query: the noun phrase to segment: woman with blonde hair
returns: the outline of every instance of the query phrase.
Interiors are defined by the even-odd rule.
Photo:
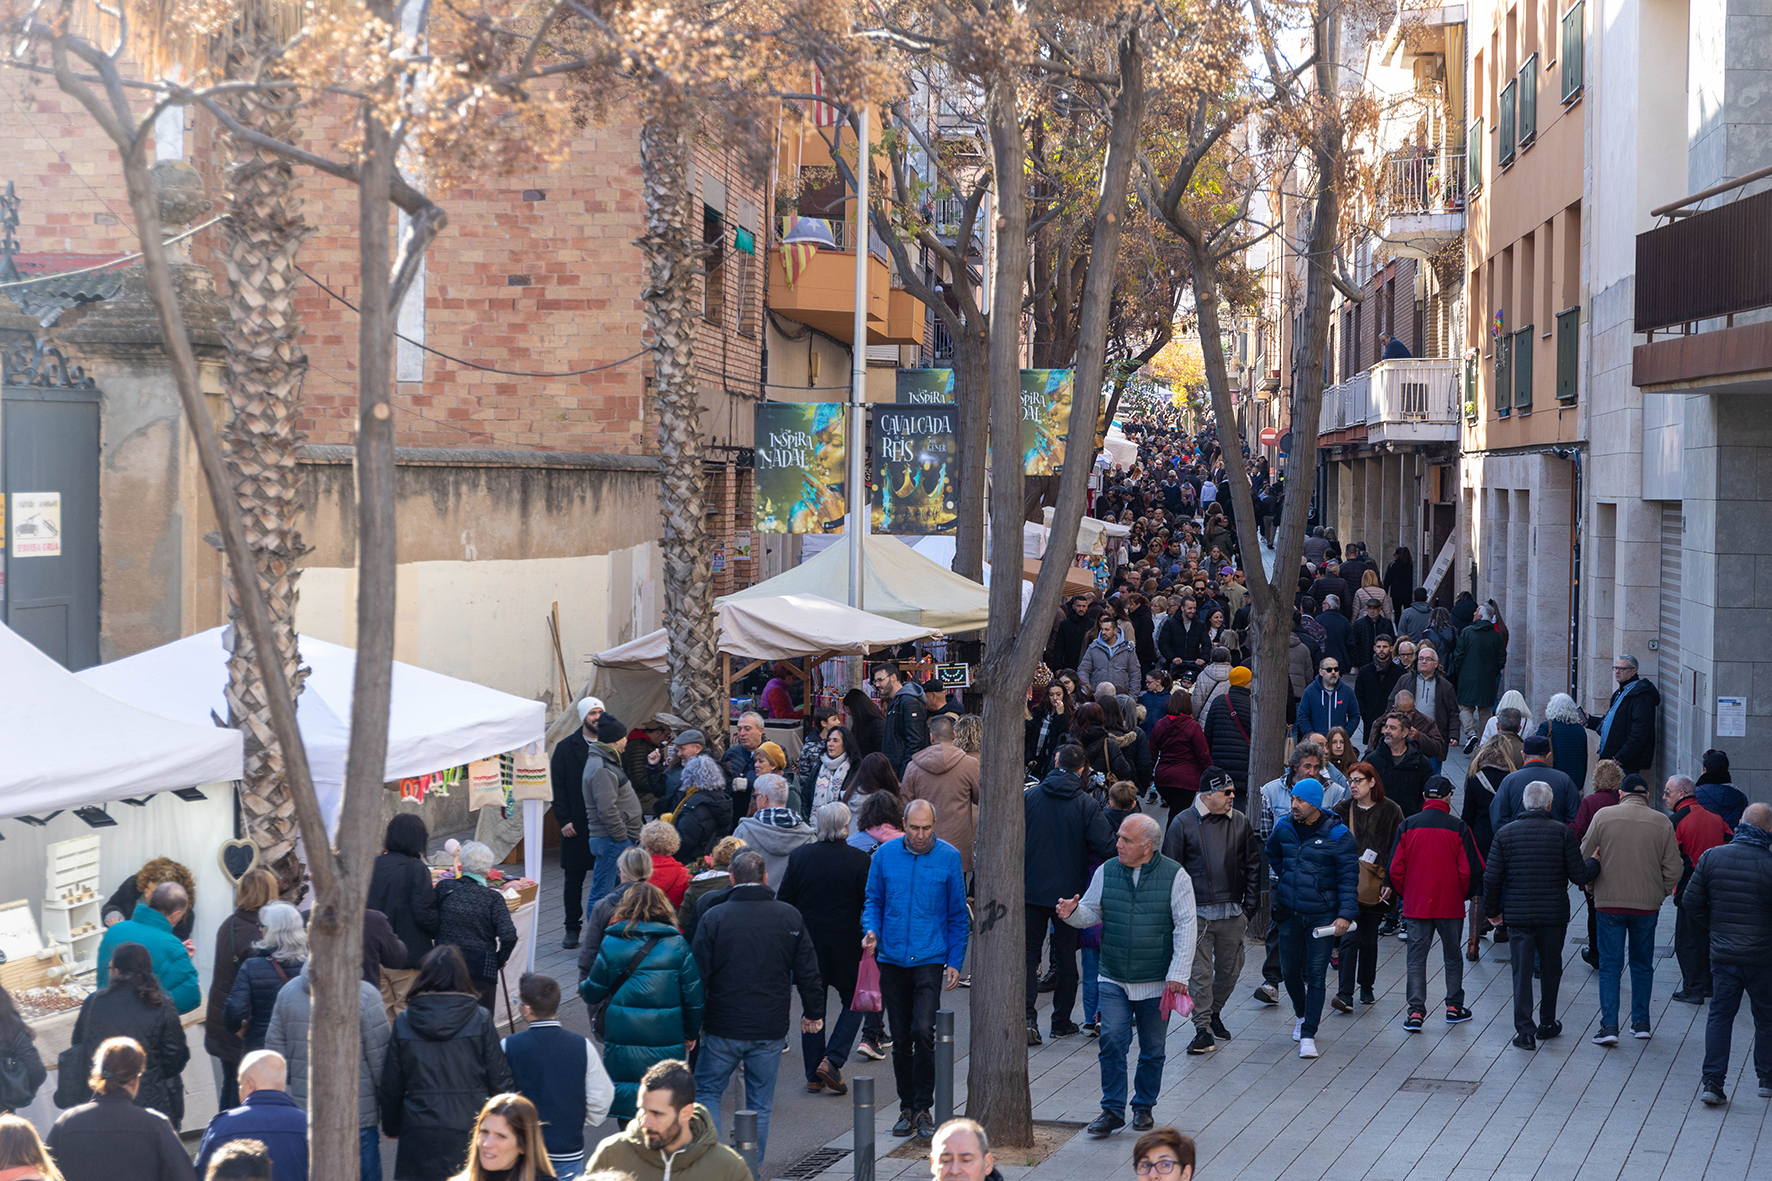
[[[1354,615],[1356,619],[1363,618],[1366,604],[1369,600],[1379,602],[1383,610],[1383,616],[1388,619],[1393,617],[1391,596],[1381,585],[1378,573],[1374,570],[1368,569],[1362,574],[1360,587],[1355,590],[1352,599]]]
[[[594,1029],[604,1041],[604,1063],[617,1092],[610,1114],[623,1121],[633,1118],[638,1109],[640,1082],[652,1064],[668,1059],[684,1059],[699,1037],[704,1007],[704,985],[688,942],[675,927],[676,916],[663,893],[649,883],[639,883],[625,893],[602,940],[595,963],[579,987],[579,994],[592,1012]]]
[[[167,881],[175,882],[185,890],[189,904],[184,916],[173,926],[173,932],[181,941],[191,939],[196,908],[195,881],[189,869],[170,858],[160,857],[147,861],[137,873],[126,879],[106,902],[101,912],[103,925],[107,927],[133,917],[137,906],[146,904],[155,887]]]
[[[651,820],[643,826],[640,837],[640,847],[649,854],[653,863],[653,874],[649,880],[663,892],[674,906],[679,906],[690,883],[689,871],[674,857],[681,847],[680,834],[670,822],[662,820]]]
[[[539,1181],[556,1176],[548,1157],[542,1135],[540,1117],[533,1103],[518,1093],[503,1093],[487,1099],[475,1123],[466,1167],[450,1181]]]
[[[1511,689],[1502,694],[1494,710],[1484,726],[1480,742],[1485,743],[1499,734],[1499,716],[1502,710],[1513,708],[1519,710],[1521,715],[1521,725],[1519,733],[1522,738],[1534,732],[1534,717],[1525,697],[1519,690]],[[1582,778],[1573,777],[1578,787],[1582,784]]]
[[[7,1114],[0,1117],[0,1181],[63,1181],[63,1175],[55,1166],[32,1124],[18,1116]]]
[[[101,1041],[92,1057],[90,1083],[95,1099],[65,1111],[54,1123],[45,1144],[64,1181],[113,1181],[122,1176],[131,1181],[196,1181],[190,1154],[181,1144],[172,1122],[155,1106],[142,1103],[138,1093],[150,1064],[141,1044],[129,1037],[114,1037]],[[168,1005],[176,1029],[178,1014]]]
[[[260,909],[278,898],[278,882],[274,873],[263,867],[254,867],[241,877],[235,888],[234,910],[216,932],[214,963],[205,1014],[204,1048],[213,1060],[220,1111],[239,1106],[237,1069],[247,1050],[237,1022],[231,1024],[224,1019],[224,1009],[242,965],[254,955],[254,947],[264,933],[260,918]]]
[[[730,887],[732,883],[729,870],[732,857],[744,847],[744,842],[736,836],[726,836],[717,843],[709,856],[709,868],[692,877],[679,908],[679,917],[685,921],[699,900],[707,894]]]
[[[255,953],[241,965],[228,995],[223,1012],[224,1026],[241,1034],[246,1053],[262,1049],[278,995],[284,985],[300,975],[309,953],[307,935],[302,916],[294,906],[281,901],[266,903],[259,912],[263,935],[252,945]]]

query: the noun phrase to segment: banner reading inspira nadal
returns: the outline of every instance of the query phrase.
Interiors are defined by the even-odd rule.
[[[951,368],[901,369],[896,372],[896,399],[899,404],[947,404],[955,402],[955,370]]]
[[[957,407],[951,404],[875,405],[872,410],[873,428],[872,528],[874,532],[918,535],[954,533],[956,520],[957,444]]]
[[[1063,467],[1072,402],[1074,370],[1033,370],[1020,370],[1022,398],[1022,448],[1025,474],[1030,475],[1057,475]]]
[[[841,403],[759,403],[756,407],[754,520],[758,533],[810,533],[841,532],[847,509],[845,447],[846,406]]]

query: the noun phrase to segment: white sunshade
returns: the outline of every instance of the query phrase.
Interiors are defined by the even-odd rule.
[[[947,635],[984,628],[988,617],[988,594],[984,587],[919,554],[904,542],[890,535],[865,534],[862,609],[871,614],[921,626]],[[847,541],[839,541],[796,567],[756,585],[723,597],[722,603],[788,595],[817,595],[841,604],[849,600],[850,565]]]
[[[933,634],[933,628],[898,621],[809,594],[793,594],[742,599],[730,595],[717,605],[721,650],[736,656],[777,660],[828,654],[863,654],[884,646],[901,644]],[[607,668],[644,669],[660,673],[667,672],[667,636],[663,628],[595,656],[596,663]]]
[[[150,696],[146,701],[123,701],[70,672],[4,625],[0,625],[0,766],[0,816],[34,815],[204,784],[237,780],[242,774],[242,734],[217,727],[205,717],[175,719]]]
[[[545,725],[544,704],[397,661],[393,665],[388,746],[383,779],[389,782],[452,767],[542,741]],[[226,716],[226,660],[222,628],[215,628],[116,662],[86,669],[80,679],[122,700],[190,721]],[[356,650],[303,635],[299,641],[302,663],[312,670],[297,701],[297,717],[320,801],[330,823],[337,819],[348,744]]]

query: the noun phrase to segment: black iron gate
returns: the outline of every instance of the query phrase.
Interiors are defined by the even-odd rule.
[[[99,663],[100,559],[99,517],[100,393],[92,379],[55,349],[21,347],[0,351],[0,493],[4,493],[4,566],[0,573],[5,624],[72,671]]]

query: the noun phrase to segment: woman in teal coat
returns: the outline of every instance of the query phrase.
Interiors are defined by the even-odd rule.
[[[637,883],[628,889],[615,911],[590,974],[579,986],[579,995],[593,1011],[605,1001],[603,1062],[617,1090],[610,1114],[625,1121],[637,1113],[639,1083],[650,1066],[665,1059],[684,1059],[699,1036],[704,1008],[704,984],[689,945],[675,926],[676,917],[664,893],[648,883]]]

